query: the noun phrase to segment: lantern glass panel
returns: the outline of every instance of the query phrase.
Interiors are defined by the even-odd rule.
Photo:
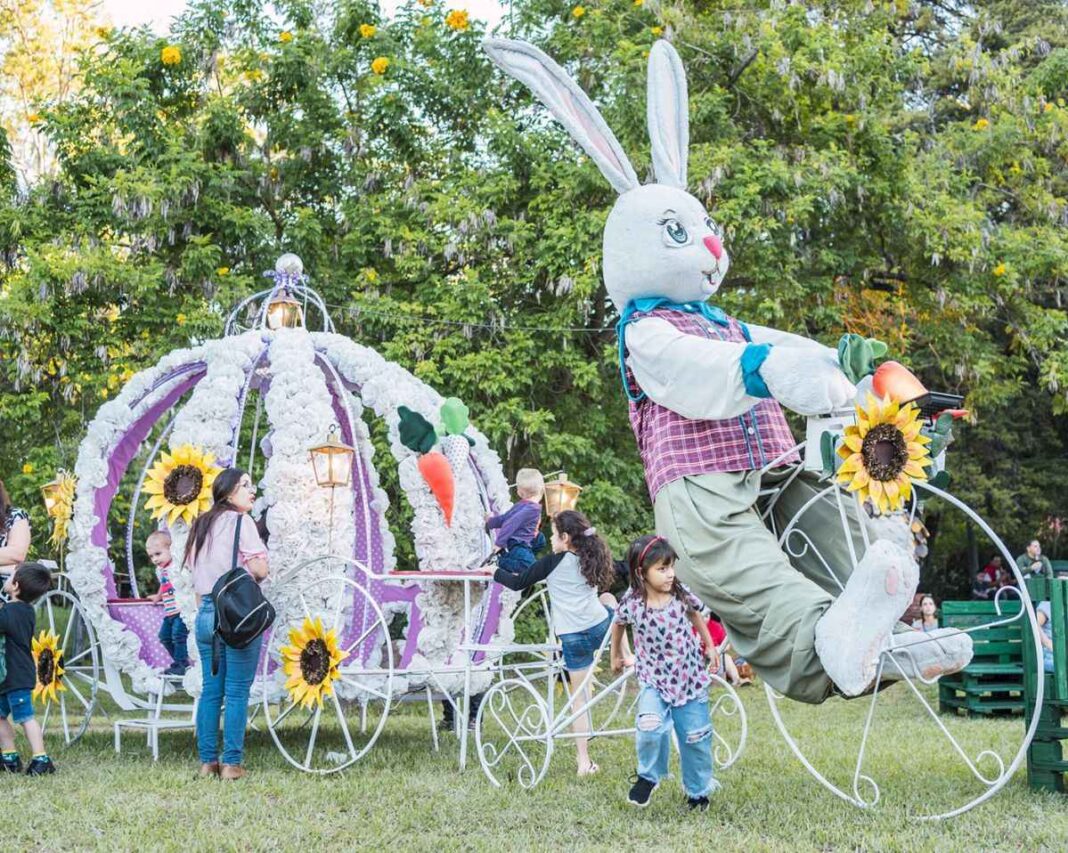
[[[304,317],[301,305],[297,300],[287,296],[281,296],[274,299],[269,303],[267,311],[267,327],[273,330],[281,328],[299,328],[304,326]]]

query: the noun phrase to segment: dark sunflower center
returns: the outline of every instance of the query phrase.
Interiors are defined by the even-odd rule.
[[[894,480],[903,471],[908,460],[908,452],[907,443],[903,434],[895,425],[885,423],[876,425],[867,432],[862,444],[862,455],[865,468],[873,479],[885,482]]]
[[[203,475],[200,469],[191,465],[177,465],[165,478],[163,486],[164,495],[169,502],[174,505],[183,505],[193,502],[200,494],[203,483]]]
[[[40,684],[47,685],[52,683],[55,673],[55,664],[53,651],[49,649],[44,649],[39,654],[37,665],[37,677]]]
[[[329,669],[330,657],[324,641],[320,639],[311,639],[301,653],[300,664],[302,676],[305,682],[312,685],[318,685],[325,679]]]

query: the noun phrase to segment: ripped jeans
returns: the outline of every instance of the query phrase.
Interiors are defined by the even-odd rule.
[[[654,687],[643,686],[637,703],[636,736],[638,775],[657,784],[667,775],[671,746],[671,734],[673,726],[677,735],[682,771],[682,783],[688,798],[707,797],[721,786],[714,778],[711,744],[712,732],[707,697],[695,699],[681,706],[673,707],[664,701]]]

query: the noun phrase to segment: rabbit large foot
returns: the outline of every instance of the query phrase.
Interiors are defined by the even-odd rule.
[[[826,673],[845,696],[857,696],[864,692],[874,679],[880,653],[889,647],[894,626],[914,596],[919,577],[918,567],[909,552],[896,543],[886,540],[879,540],[872,543],[848,580],[844,590],[815,626],[815,649]]]

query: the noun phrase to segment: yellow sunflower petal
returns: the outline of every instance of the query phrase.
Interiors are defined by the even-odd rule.
[[[861,469],[855,475],[848,486],[847,491],[854,492],[862,489],[866,489],[870,481],[870,477],[866,470]]]
[[[920,479],[926,479],[926,474],[922,466],[916,461],[909,458],[902,472],[907,476]]]
[[[845,435],[843,439],[845,446],[855,453],[859,453],[862,449],[863,445],[863,439],[858,435]]]
[[[863,458],[861,454],[857,453],[853,453],[842,463],[838,470],[839,475],[844,475],[858,471],[863,468]]]

